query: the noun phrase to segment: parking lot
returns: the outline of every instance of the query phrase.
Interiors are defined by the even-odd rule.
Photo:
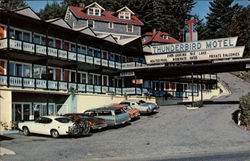
[[[33,136],[24,136],[19,134],[7,135],[14,139],[8,140],[4,140],[0,142],[2,147],[12,150],[17,155],[5,155],[0,158],[5,161],[21,160],[26,161],[37,160],[35,161],[44,160],[52,161],[61,160],[121,160],[152,160],[166,158],[182,157],[192,155],[203,155],[223,153],[232,153],[237,152],[250,151],[250,138],[249,131],[246,131],[237,126],[232,119],[232,114],[239,106],[226,104],[224,105],[206,105],[202,108],[197,110],[187,110],[185,105],[171,106],[161,106],[159,112],[151,115],[142,116],[139,120],[133,121],[130,125],[114,128],[110,128],[93,132],[92,136],[78,137],[64,137],[57,139],[46,136],[37,135]],[[235,93],[244,93],[243,88],[247,90],[246,85],[233,86]],[[222,96],[225,98],[229,98],[229,96]],[[228,80],[234,81],[233,78]],[[239,80],[235,79],[236,83]],[[238,88],[241,92],[237,91]],[[248,158],[250,155],[248,152]]]

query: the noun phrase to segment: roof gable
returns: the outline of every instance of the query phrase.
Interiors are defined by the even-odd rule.
[[[100,5],[96,2],[94,2],[89,5],[85,7],[85,9],[93,7],[101,8],[100,9],[104,11],[106,10]]]
[[[127,6],[126,6],[122,8],[117,11],[116,12],[116,13],[124,11],[131,13],[132,15],[136,14],[130,10]]]
[[[82,27],[84,28],[80,28],[76,29],[78,28],[73,28],[73,30],[78,31],[85,34],[96,37],[96,35],[91,28],[87,27]]]
[[[110,34],[111,35],[108,35],[102,39],[115,43],[117,43],[116,39]]]
[[[156,42],[159,43],[175,43],[179,42],[179,41],[170,36],[168,33],[159,31],[155,31],[153,32],[149,32],[145,33],[142,37],[150,36],[144,43],[143,41],[143,45],[145,45]],[[164,39],[163,36],[167,36],[167,39]]]
[[[54,19],[48,20],[45,22],[49,22],[56,25],[66,28],[71,29],[71,28],[66,21],[61,18],[58,18]]]
[[[42,20],[40,18],[36,13],[37,12],[35,12],[29,7],[24,7],[26,8],[22,8],[14,10],[13,10],[15,13],[30,17],[38,20]]]

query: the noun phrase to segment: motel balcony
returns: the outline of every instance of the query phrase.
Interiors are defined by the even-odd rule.
[[[108,87],[110,86],[94,85],[78,83],[74,83],[62,81],[48,80],[34,78],[30,78],[20,77],[14,76],[0,75],[0,88],[4,89],[5,88],[17,88],[21,89],[40,90],[61,91],[70,92],[75,93],[73,92],[82,93],[93,93],[100,94],[121,95],[143,95],[147,93],[147,89],[138,88],[132,87],[128,88]]]
[[[147,66],[148,65],[142,63],[136,62],[130,62],[124,63],[116,62],[114,61],[101,58],[100,57],[90,56],[85,53],[85,54],[74,52],[69,51],[52,47],[50,47],[43,45],[33,43],[19,40],[10,39],[4,38],[5,39],[0,39],[0,50],[3,49],[3,50],[7,49],[25,52],[32,54],[43,56],[49,56],[67,61],[76,61],[80,63],[85,63],[93,65],[98,65],[109,68],[114,69],[120,70],[127,69],[132,69],[134,68]]]

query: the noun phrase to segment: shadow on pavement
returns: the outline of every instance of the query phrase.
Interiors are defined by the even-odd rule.
[[[0,141],[7,140],[11,140],[15,138],[4,136],[5,135],[0,135]]]

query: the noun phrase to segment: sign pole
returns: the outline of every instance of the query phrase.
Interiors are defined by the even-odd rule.
[[[192,94],[192,108],[194,105],[194,89],[193,88],[194,84],[193,75],[193,71],[191,74],[192,84],[191,82],[191,86],[192,90],[191,88],[192,92],[191,90]],[[193,66],[193,61],[192,64]]]
[[[201,73],[201,102],[203,105],[203,79],[202,81],[203,78]]]

